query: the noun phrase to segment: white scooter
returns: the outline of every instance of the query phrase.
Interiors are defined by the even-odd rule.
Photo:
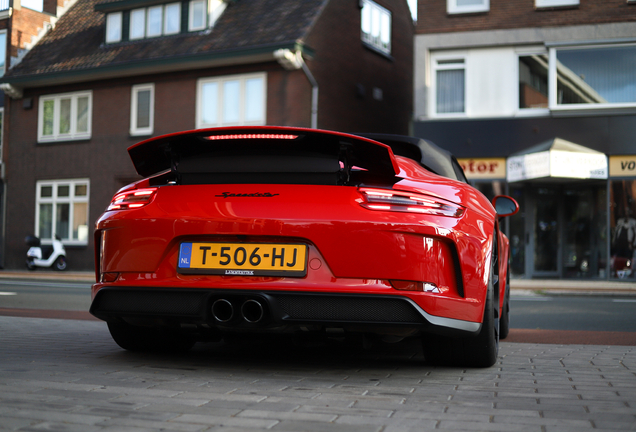
[[[61,241],[61,238],[56,235],[51,246],[41,246],[40,239],[34,236],[27,236],[25,241],[30,248],[27,252],[26,266],[30,270],[34,270],[38,267],[42,267],[47,268],[52,267],[54,270],[63,271],[67,269],[66,251]]]

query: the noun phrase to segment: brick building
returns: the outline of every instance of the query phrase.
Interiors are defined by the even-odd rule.
[[[4,76],[7,69],[19,62],[32,46],[55,25],[57,20],[72,4],[75,0],[23,0],[0,0],[0,77]],[[2,131],[6,128],[4,124],[5,98],[3,88],[0,84],[0,226],[4,226],[5,204],[5,157],[3,149],[3,135]],[[0,230],[0,245],[4,240],[4,230]],[[2,260],[4,251],[0,249],[0,263]]]
[[[636,71],[636,0],[419,0],[415,41],[414,92],[415,135],[430,139],[452,151],[463,163],[469,177],[485,194],[510,193],[521,203],[522,212],[508,222],[513,254],[511,266],[515,277],[536,278],[633,279],[636,254]]]
[[[137,178],[125,148],[150,136],[191,129],[229,125],[285,125],[360,132],[408,133],[412,110],[412,62],[413,24],[406,0],[106,0],[78,0],[48,33],[2,80],[12,97],[7,100],[5,142],[7,200],[4,268],[21,268],[24,264],[26,234],[33,233],[49,243],[55,234],[63,238],[72,270],[93,269],[92,226],[119,188]]]

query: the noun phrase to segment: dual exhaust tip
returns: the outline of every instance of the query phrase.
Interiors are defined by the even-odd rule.
[[[265,313],[263,306],[259,301],[252,299],[248,299],[241,304],[238,310],[242,319],[249,323],[253,324],[261,322],[263,320]],[[235,316],[235,308],[232,302],[226,299],[217,299],[213,304],[211,309],[213,317],[219,322],[226,323],[232,320]]]

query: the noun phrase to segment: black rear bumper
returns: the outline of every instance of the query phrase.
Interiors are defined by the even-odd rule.
[[[446,333],[450,332],[473,333],[464,329],[432,322],[434,318],[451,322],[458,321],[429,316],[410,299],[400,296],[324,293],[201,289],[104,287],[98,292],[91,305],[90,313],[104,321],[114,321],[122,319],[144,320],[157,323],[190,324],[222,329],[271,329],[288,325],[296,325],[398,327],[405,327],[433,333]],[[254,319],[254,307],[261,308],[263,315]],[[223,303],[222,315],[216,305]],[[246,305],[250,305],[249,313]]]

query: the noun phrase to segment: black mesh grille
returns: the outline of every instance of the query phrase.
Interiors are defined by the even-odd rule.
[[[95,312],[110,313],[160,314],[164,315],[197,316],[201,315],[205,302],[205,293],[181,292],[168,292],[154,291],[150,292],[136,291],[113,291],[102,291],[95,306]]]
[[[360,322],[419,323],[425,322],[423,318],[410,303],[402,299],[386,298],[371,298],[338,296],[328,297],[316,296],[284,295],[275,297],[280,307],[291,320],[347,321]]]

